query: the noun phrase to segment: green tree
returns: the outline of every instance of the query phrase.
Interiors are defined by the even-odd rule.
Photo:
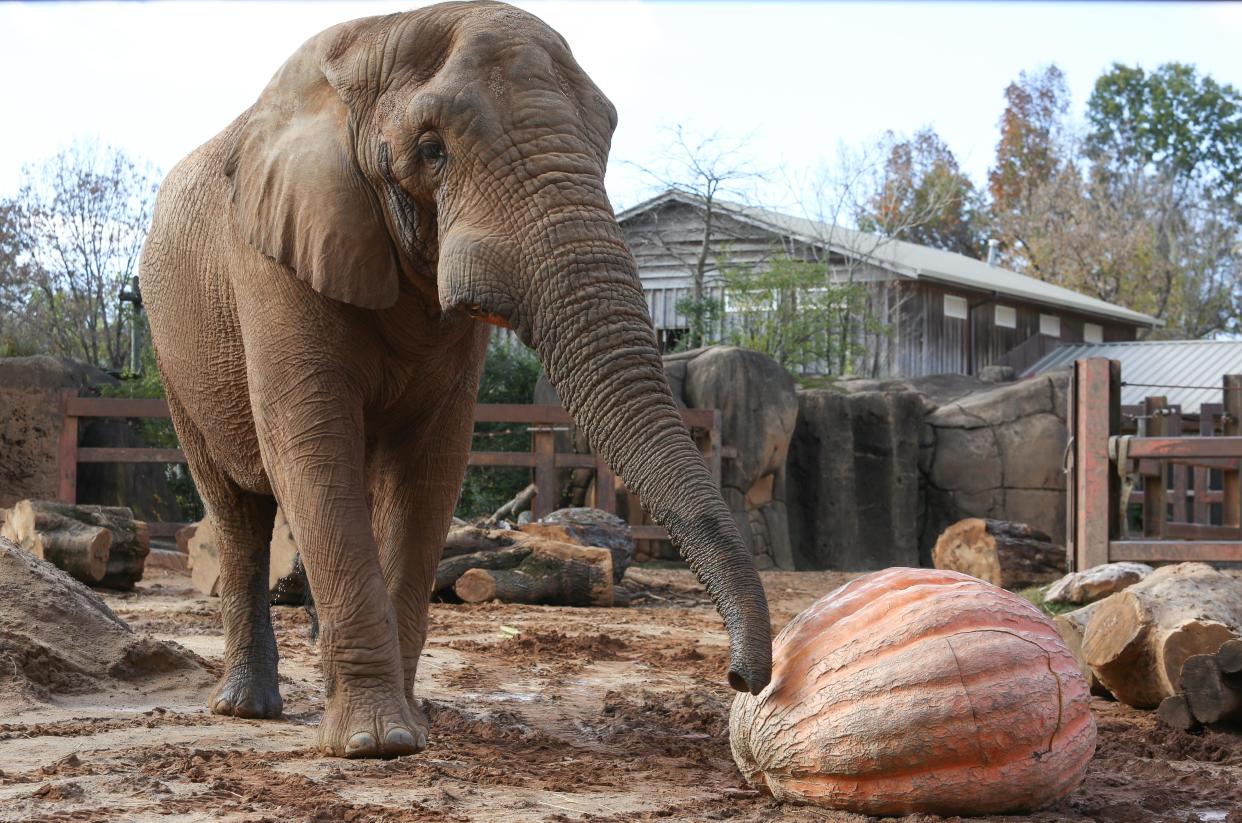
[[[1118,63],[1098,78],[1088,103],[1087,118],[1090,129],[1086,143],[1086,155],[1107,174],[1139,169],[1170,175],[1189,185],[1196,184],[1209,196],[1229,200],[1242,195],[1242,94],[1230,84],[1222,85],[1209,76],[1199,74],[1193,66],[1175,62],[1162,65],[1148,74],[1140,66],[1128,67]]]
[[[478,395],[478,403],[531,403],[541,367],[535,354],[513,340],[495,333],[490,341]],[[460,517],[468,519],[492,513],[531,482],[531,470],[523,468],[471,467],[467,472],[455,514]],[[505,423],[492,424],[480,423],[475,426],[474,449],[490,451],[530,451],[531,439],[526,427]]]
[[[761,267],[729,267],[724,270],[725,295],[728,307],[725,338],[728,343],[765,354],[794,374],[801,374],[819,367],[831,369],[840,362],[852,363],[862,351],[861,334],[871,330],[869,316],[865,285],[846,282],[834,282],[823,264],[778,255]],[[841,335],[842,329],[849,329],[850,333]]]

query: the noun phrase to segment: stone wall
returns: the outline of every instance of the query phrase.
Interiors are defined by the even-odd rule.
[[[976,516],[1025,522],[1065,542],[1065,480],[1061,466],[1066,442],[1065,415],[1067,371],[1013,383],[994,384],[959,375],[940,375],[906,381],[843,381],[832,388],[798,391],[799,419],[789,451],[787,496],[793,557],[797,568],[876,569],[896,565],[930,565],[930,552],[941,530],[962,518]]]

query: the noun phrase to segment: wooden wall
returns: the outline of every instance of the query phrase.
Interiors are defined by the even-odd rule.
[[[1102,327],[1104,342],[1136,339],[1134,327],[1003,297],[993,301],[989,294],[940,285],[926,279],[908,280],[872,266],[854,266],[850,273],[855,281],[867,283],[872,313],[889,327],[888,334],[869,334],[862,342],[865,352],[854,365],[855,374],[876,377],[909,377],[940,373],[966,373],[969,367],[967,320],[944,316],[944,296],[949,293],[966,299],[972,308],[974,370],[996,363],[1015,347],[1039,333],[1041,313],[1059,316],[1061,324],[1060,342],[1082,342],[1084,322],[1094,322]],[[675,310],[677,301],[691,295],[691,275],[703,235],[703,213],[696,207],[675,201],[632,218],[623,223],[626,240],[637,262],[649,310],[662,343],[671,342],[689,322]],[[721,297],[719,265],[757,266],[783,253],[818,260],[820,250],[719,213],[712,227],[717,249],[708,261],[707,286],[717,297]],[[1016,328],[997,327],[994,320],[996,302],[1016,309]],[[841,268],[847,261],[835,255],[828,262]]]

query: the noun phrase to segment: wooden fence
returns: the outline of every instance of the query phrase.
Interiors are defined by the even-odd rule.
[[[532,437],[532,451],[472,451],[468,463],[473,466],[533,468],[537,492],[532,512],[537,519],[553,511],[559,503],[557,469],[586,468],[595,470],[597,508],[616,513],[617,478],[604,461],[593,455],[556,451],[555,433],[568,430],[574,421],[560,405],[478,404],[475,411],[475,423],[524,423]],[[179,449],[145,448],[98,448],[77,446],[80,418],[170,418],[165,400],[87,397],[78,397],[72,389],[62,395],[63,411],[58,453],[58,498],[65,502],[76,503],[77,468],[80,463],[186,463],[184,453]],[[722,457],[727,451],[720,442],[721,416],[717,409],[682,409],[682,419],[695,434],[713,478],[720,483]],[[665,540],[669,535],[659,526],[635,524],[631,526],[637,540]],[[150,523],[150,534],[156,537],[170,537],[185,523]]]
[[[1242,375],[1223,375],[1221,404],[1203,404],[1197,416],[1186,415],[1162,396],[1147,397],[1141,406],[1120,406],[1122,379],[1119,361],[1093,358],[1075,360],[1069,401],[1068,508],[1069,558],[1072,568],[1083,569],[1113,561],[1242,561],[1242,489],[1239,484],[1242,450],[1239,421],[1242,416]]]

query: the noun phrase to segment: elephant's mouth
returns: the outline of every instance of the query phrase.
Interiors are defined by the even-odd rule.
[[[497,314],[486,309],[480,304],[474,303],[463,307],[464,312],[473,319],[498,327],[512,330],[512,326],[507,319]]]

